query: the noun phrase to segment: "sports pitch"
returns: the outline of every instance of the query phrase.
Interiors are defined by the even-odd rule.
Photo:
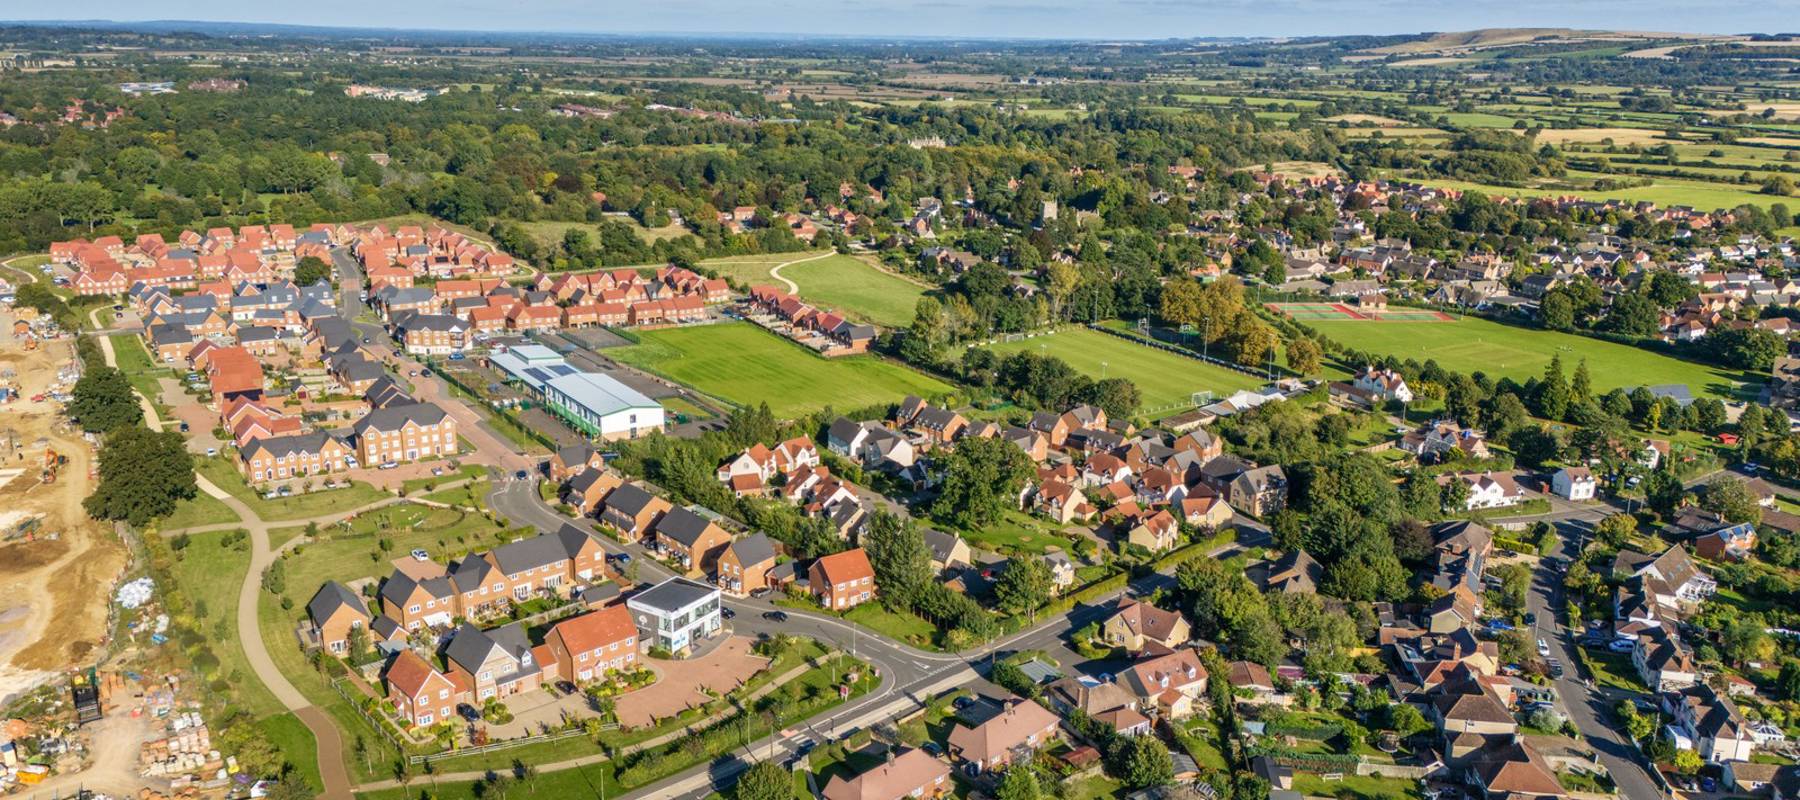
[[[737,322],[637,332],[642,344],[608,349],[606,355],[693,387],[704,393],[749,407],[766,401],[775,415],[788,419],[829,407],[845,410],[898,401],[909,394],[931,397],[952,391],[952,387],[925,374],[868,355],[828,359],[809,353],[798,345],[748,323]]]
[[[1009,342],[997,342],[988,348],[1003,357],[1023,350],[1061,358],[1078,371],[1093,378],[1120,377],[1132,380],[1139,388],[1142,398],[1141,407],[1146,414],[1168,413],[1191,406],[1194,392],[1211,391],[1221,397],[1236,391],[1260,387],[1266,382],[1256,377],[1083,328],[1068,328],[1056,332]]]
[[[1744,382],[1755,379],[1742,373],[1678,359],[1635,347],[1572,334],[1518,327],[1473,317],[1447,321],[1306,320],[1306,324],[1335,341],[1353,349],[1417,360],[1435,359],[1445,369],[1468,373],[1479,371],[1493,377],[1507,377],[1520,381],[1541,376],[1553,357],[1560,355],[1569,376],[1584,357],[1597,391],[1652,385],[1685,384],[1695,395],[1734,399]]]
[[[1448,322],[1455,318],[1435,310],[1404,307],[1374,310],[1358,306],[1354,307],[1343,303],[1319,302],[1315,303],[1272,303],[1266,304],[1271,311],[1288,316],[1296,320],[1310,322],[1327,320]]]

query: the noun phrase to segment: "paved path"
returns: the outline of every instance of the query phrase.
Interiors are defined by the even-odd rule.
[[[276,698],[308,727],[316,740],[318,761],[324,792],[319,796],[333,800],[351,800],[351,786],[344,760],[342,738],[337,728],[325,714],[310,703],[287,679],[273,663],[261,634],[257,606],[261,575],[277,555],[269,546],[269,525],[242,501],[196,473],[196,484],[199,490],[222,502],[240,518],[231,528],[243,528],[251,534],[252,548],[251,561],[240,589],[237,607],[238,639],[253,670]],[[159,432],[163,426],[152,402],[141,393],[136,393],[143,408],[147,426]],[[107,365],[116,367],[116,357],[109,339],[98,336]],[[297,537],[289,545],[299,542]]]

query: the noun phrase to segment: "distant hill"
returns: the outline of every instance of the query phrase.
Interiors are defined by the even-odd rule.
[[[1369,49],[1361,52],[1382,55],[1454,54],[1494,48],[1516,46],[1536,42],[1601,41],[1642,41],[1676,39],[1704,39],[1713,37],[1697,34],[1558,28],[1491,28],[1468,31],[1425,33],[1415,40]]]

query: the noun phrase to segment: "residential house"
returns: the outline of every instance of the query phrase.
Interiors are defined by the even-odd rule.
[[[925,529],[922,534],[926,544],[931,551],[931,564],[935,572],[939,573],[957,566],[970,566],[972,562],[972,552],[970,547],[960,535],[938,531],[934,529]]]
[[[1463,503],[1464,510],[1502,508],[1516,505],[1526,499],[1526,491],[1510,474],[1504,473],[1483,472],[1440,475],[1436,479],[1441,486],[1454,481],[1461,482],[1466,489],[1466,498]]]
[[[717,562],[717,584],[722,590],[737,596],[744,596],[769,586],[768,577],[770,571],[776,566],[776,550],[773,542],[765,533],[758,533],[732,541],[719,556]]]
[[[1166,719],[1184,719],[1202,708],[1210,675],[1194,649],[1185,647],[1163,655],[1155,656],[1136,662],[1121,673],[1121,682],[1136,695],[1139,710],[1153,710]]]
[[[577,509],[582,516],[589,516],[596,512],[613,490],[624,485],[624,478],[617,473],[605,468],[593,468],[581,471],[568,480],[562,495],[564,501]]]
[[[877,590],[872,569],[865,550],[856,548],[816,559],[808,571],[809,585],[814,596],[825,609],[843,611],[875,598]]]
[[[360,597],[336,580],[326,582],[306,605],[308,618],[319,645],[334,656],[343,657],[350,653],[349,641],[353,631],[364,627],[370,617]]]
[[[428,727],[442,721],[454,719],[454,709],[461,699],[461,694],[454,683],[417,653],[409,649],[401,651],[387,667],[383,679],[387,692],[387,700],[399,717],[414,727]]]
[[[891,751],[882,763],[852,777],[834,775],[821,791],[825,800],[902,800],[906,798],[929,800],[945,796],[953,790],[949,766],[923,749],[909,749],[902,752]]]
[[[350,427],[358,461],[365,466],[416,461],[438,457],[451,457],[459,452],[456,419],[431,402],[375,408]]]
[[[607,496],[600,520],[620,533],[629,541],[645,538],[662,515],[673,508],[669,502],[648,492],[633,484],[624,484],[614,489]]]
[[[554,664],[545,664],[548,649],[534,650],[521,623],[513,623],[485,631],[472,624],[465,623],[453,632],[444,650],[449,676],[456,685],[469,687],[470,704],[479,706],[491,698],[502,698],[537,689],[541,685],[546,669]]]
[[[1014,697],[1009,699],[1000,713],[974,727],[959,724],[950,734],[948,741],[950,756],[965,762],[965,769],[972,774],[1001,770],[1015,761],[1029,760],[1036,752],[1059,738],[1060,719],[1040,705]]]
[[[730,534],[707,518],[685,507],[675,507],[663,515],[653,528],[655,548],[666,553],[693,577],[712,572],[719,555],[731,540]]]
[[[1287,495],[1287,479],[1281,467],[1276,464],[1248,470],[1237,475],[1229,484],[1226,499],[1231,506],[1251,516],[1264,517],[1275,513],[1285,507]]]
[[[1597,488],[1597,482],[1591,471],[1586,467],[1563,467],[1552,475],[1552,491],[1557,495],[1572,501],[1585,501],[1594,499]]]
[[[560,680],[581,684],[605,677],[608,673],[632,670],[638,666],[638,630],[632,621],[630,612],[625,606],[613,605],[563,620],[553,625],[545,637],[545,643],[555,663],[555,671]]]
[[[1156,653],[1173,651],[1187,643],[1191,635],[1190,625],[1179,612],[1165,610],[1135,599],[1121,597],[1113,613],[1103,622],[1101,631],[1103,640],[1110,644],[1123,647],[1130,653]]]
[[[1655,692],[1677,691],[1695,685],[1698,681],[1698,671],[1691,654],[1675,633],[1659,625],[1644,631],[1633,643],[1632,660],[1641,680]]]
[[[1173,549],[1180,544],[1180,527],[1174,516],[1166,508],[1152,512],[1139,514],[1130,518],[1125,540],[1129,544],[1144,548],[1152,553],[1162,553]]]
[[[1720,694],[1704,682],[1662,695],[1661,702],[1663,709],[1674,721],[1667,727],[1677,749],[1692,749],[1706,761],[1712,763],[1750,760],[1757,746],[1750,724],[1729,696]]]
[[[1284,593],[1316,593],[1318,584],[1323,575],[1323,566],[1304,550],[1295,549],[1268,563],[1262,581],[1265,591]]]

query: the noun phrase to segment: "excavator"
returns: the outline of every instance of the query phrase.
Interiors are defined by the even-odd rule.
[[[69,461],[67,456],[57,453],[54,448],[46,446],[41,476],[42,483],[51,484],[55,482],[58,470]]]

